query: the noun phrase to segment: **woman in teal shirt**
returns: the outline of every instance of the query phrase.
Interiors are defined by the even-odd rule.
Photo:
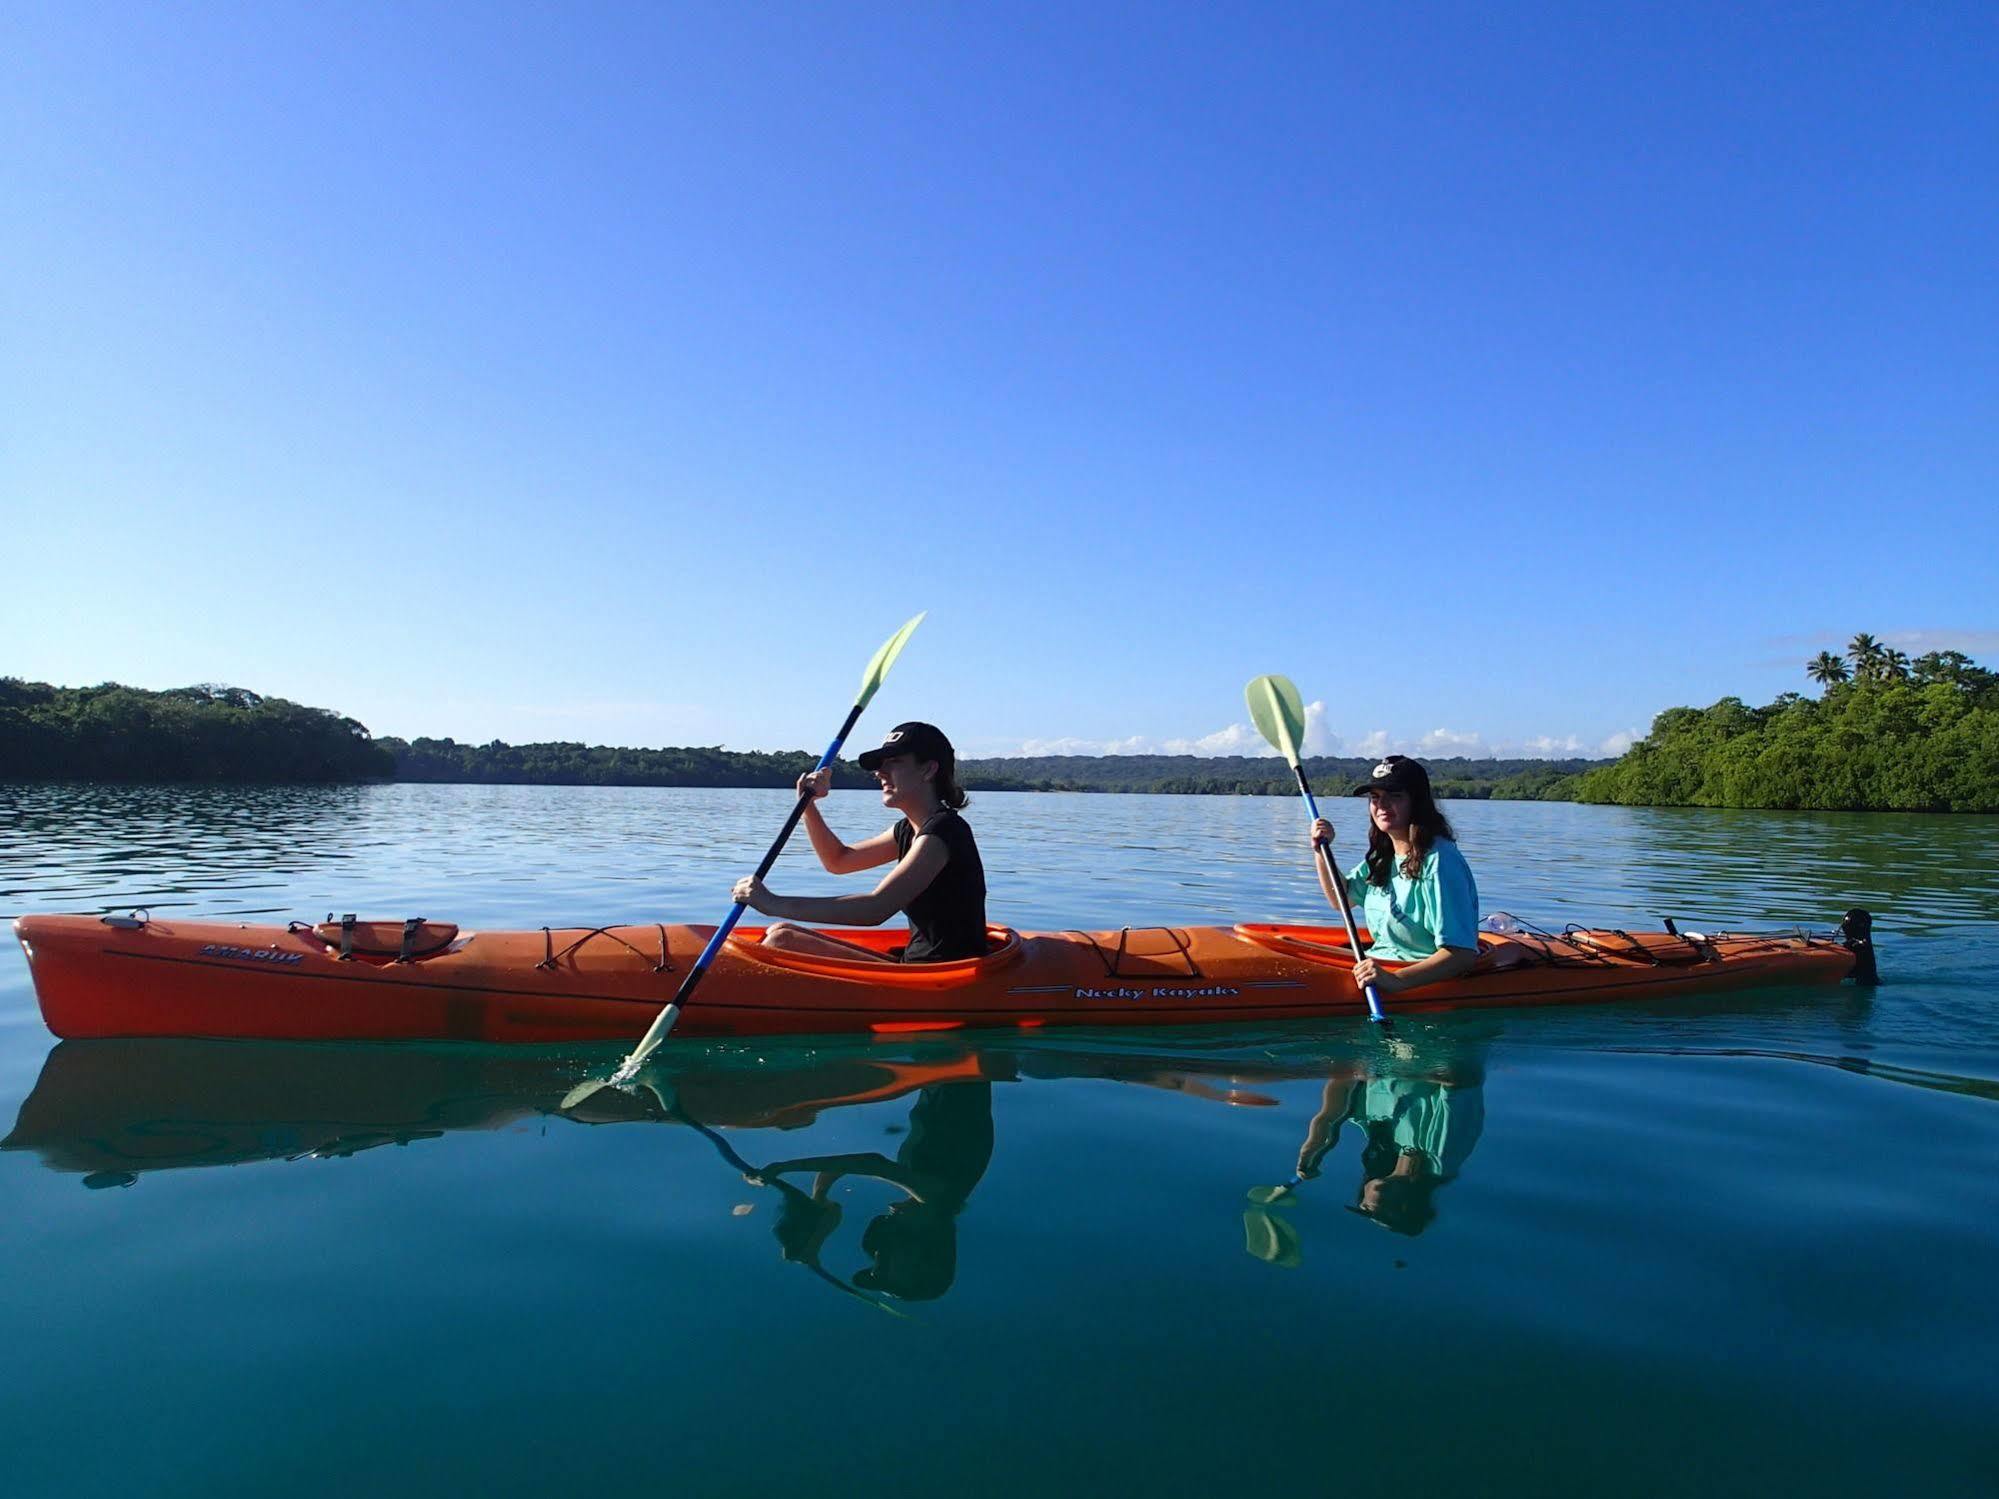
[[[1478,899],[1475,882],[1445,817],[1436,804],[1424,766],[1412,759],[1393,754],[1382,760],[1353,794],[1369,796],[1370,822],[1367,856],[1346,873],[1348,895],[1370,933],[1369,953],[1353,969],[1357,987],[1372,984],[1385,996],[1467,973],[1477,962]],[[1322,818],[1312,823],[1312,844],[1332,844],[1333,824]],[[1327,902],[1338,905],[1325,862],[1313,859]],[[1382,968],[1384,961],[1406,966]]]

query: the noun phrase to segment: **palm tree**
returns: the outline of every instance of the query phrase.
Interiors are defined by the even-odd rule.
[[[1864,632],[1855,635],[1850,642],[1846,653],[1853,663],[1855,679],[1862,681],[1873,681],[1879,677],[1883,655],[1883,648],[1877,639],[1870,634]]]
[[[1880,672],[1883,680],[1907,681],[1910,674],[1910,659],[1906,653],[1892,647],[1884,650],[1881,659]]]
[[[1847,681],[1851,675],[1843,658],[1825,649],[1807,663],[1807,672],[1811,679],[1823,686],[1829,686],[1835,683]]]
[[[1943,682],[1961,684],[1973,666],[1971,658],[1956,649],[1930,652],[1916,658],[1911,664],[1914,681],[1925,684]]]

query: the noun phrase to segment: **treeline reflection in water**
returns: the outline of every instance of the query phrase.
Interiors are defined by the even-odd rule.
[[[1179,1095],[1190,1110],[1291,1108],[1296,1130],[1263,1133],[1232,1204],[1205,1192],[1186,1211],[1242,1213],[1245,1251],[1272,1266],[1296,1267],[1306,1253],[1303,1205],[1322,1234],[1329,1202],[1376,1227],[1409,1237],[1449,1229],[1448,1187],[1470,1169],[1485,1125],[1486,1054],[1500,1027],[1459,1018],[1432,1027],[1405,1022],[1394,1032],[1201,1033],[1142,1046],[1100,1032],[1059,1039],[812,1044],[749,1051],[717,1047],[669,1049],[630,1091],[603,1090],[575,1114],[560,1110],[562,1095],[601,1058],[572,1050],[148,1040],[58,1042],[1,1148],[28,1152],[93,1189],[134,1186],[155,1172],[256,1163],[342,1161],[384,1146],[418,1146],[460,1131],[502,1131],[528,1120],[582,1128],[650,1125],[697,1131],[715,1148],[715,1169],[740,1176],[769,1217],[776,1256],[876,1305],[938,1299],[954,1285],[967,1211],[1004,1140],[995,1129],[995,1089],[1014,1089],[1014,1118],[1042,1086],[1092,1080]],[[1940,1091],[1999,1097],[1999,1085],[1847,1057],[1768,1053]],[[881,1149],[813,1148],[813,1135],[842,1110],[885,1107],[894,1115]],[[887,1205],[859,1222],[849,1221],[843,1188],[866,1182]],[[1047,1087],[1048,1103],[1064,1121],[1080,1117]]]

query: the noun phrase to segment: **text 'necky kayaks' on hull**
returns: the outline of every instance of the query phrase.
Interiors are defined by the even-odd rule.
[[[522,1043],[636,1039],[672,996],[715,928],[669,924],[468,934],[442,922],[342,922],[274,927],[132,917],[28,916],[15,920],[47,1026],[60,1037],[166,1036],[311,1040],[469,1040]],[[676,1031],[682,1037],[1089,1026],[1208,1024],[1365,1014],[1341,928],[1241,923],[1233,927],[1150,927],[1026,934],[994,926],[985,958],[920,966],[807,957],[760,946],[761,928],[739,928],[724,947]],[[1861,912],[1838,934],[1716,934],[1590,930],[1483,937],[1481,965],[1468,976],[1395,995],[1398,1011],[1652,1000],[1720,990],[1872,977],[1872,956]],[[841,931],[845,939],[886,954],[901,932]]]

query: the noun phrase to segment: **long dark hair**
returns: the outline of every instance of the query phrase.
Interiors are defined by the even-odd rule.
[[[1408,792],[1411,800],[1410,821],[1410,851],[1400,865],[1405,878],[1414,879],[1420,874],[1422,863],[1438,837],[1456,841],[1451,825],[1436,803],[1426,775]],[[1369,882],[1378,888],[1389,886],[1394,860],[1394,845],[1389,836],[1374,824],[1370,815],[1368,848],[1365,860]]]

